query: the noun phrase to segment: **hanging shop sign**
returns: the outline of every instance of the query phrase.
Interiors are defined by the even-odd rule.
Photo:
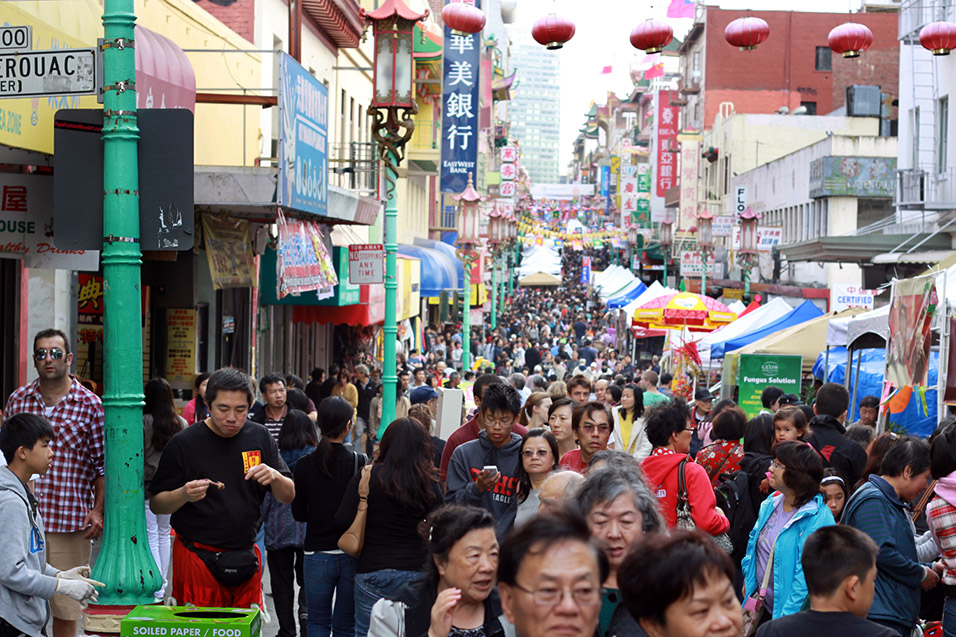
[[[277,201],[278,205],[319,215],[328,214],[328,89],[314,76],[287,54],[280,52],[279,61],[279,161]]]
[[[0,257],[23,259],[26,268],[44,268],[86,271],[96,271],[99,267],[99,250],[57,249],[54,237],[53,175],[30,175],[2,173],[0,177]]]
[[[811,198],[847,196],[861,198],[893,198],[895,190],[897,161],[895,157],[851,157],[831,156],[819,158],[811,162],[809,189]]]
[[[469,34],[457,33],[446,23],[444,29],[442,90],[441,155],[440,192],[460,193],[466,188],[469,172],[477,180],[479,117],[479,71],[481,63],[481,33]],[[481,0],[475,0],[475,6],[481,8]]]
[[[349,283],[354,284],[375,284],[384,283],[384,273],[385,251],[383,244],[348,245],[349,259]]]
[[[166,309],[167,342],[166,371],[165,378],[171,382],[192,382],[196,371],[197,347],[196,339],[197,331],[197,313],[196,309],[176,308]],[[233,316],[233,333],[235,328]],[[225,325],[222,333],[230,333],[225,331]]]
[[[251,235],[248,221],[222,216],[203,214],[202,219],[208,263],[214,289],[256,287],[254,257],[251,244]]]
[[[782,241],[782,227],[776,226],[758,226],[757,231],[757,250],[763,252],[770,252],[775,247],[779,246]],[[740,233],[741,229],[739,225],[734,225],[732,232],[732,249],[736,250],[740,250]]]
[[[677,163],[676,158],[677,144],[679,107],[670,106],[671,99],[676,96],[674,91],[659,91],[658,98],[656,140],[656,195],[663,198],[667,191],[677,184]]]
[[[678,229],[686,231],[697,225],[698,201],[698,169],[700,158],[700,136],[687,136],[680,142],[681,156],[680,179],[680,190]]]
[[[501,161],[506,162],[516,162],[518,158],[518,152],[517,147],[513,146],[505,146],[501,148],[500,153]]]
[[[582,258],[582,262],[581,275],[580,282],[584,284],[590,283],[591,275],[591,259],[588,255]]]
[[[739,393],[738,404],[750,418],[756,417],[763,408],[760,395],[767,386],[773,385],[788,393],[800,395],[803,357],[797,356],[761,354],[741,354],[739,358],[738,371],[738,381]]]

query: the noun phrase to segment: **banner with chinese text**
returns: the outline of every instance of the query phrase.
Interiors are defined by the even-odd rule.
[[[670,106],[671,99],[676,96],[674,91],[659,91],[658,96],[658,107],[656,115],[656,195],[663,198],[667,191],[677,185],[677,171],[676,160],[677,142],[679,107]]]
[[[444,28],[442,94],[441,157],[440,192],[459,193],[466,188],[469,172],[477,182],[479,92],[479,77],[481,42],[481,33],[471,34],[457,34],[446,24]],[[481,9],[480,0],[475,0],[474,4]]]

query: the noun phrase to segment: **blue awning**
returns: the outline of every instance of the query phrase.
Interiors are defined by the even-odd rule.
[[[647,290],[647,286],[639,280],[635,280],[626,290],[616,296],[609,298],[606,304],[608,308],[613,309],[623,307],[636,299]]]
[[[711,345],[711,358],[722,358],[725,354],[782,330],[805,322],[823,315],[823,312],[808,299],[788,314],[783,316],[776,321],[755,331],[744,334],[725,342]]]
[[[457,274],[454,262],[444,252],[423,246],[399,244],[397,250],[399,254],[418,258],[421,262],[421,273],[420,296],[425,297],[438,297],[442,291],[457,289]]]
[[[457,278],[453,289],[463,289],[463,283],[465,279],[463,261],[457,256],[457,252],[454,246],[446,242],[416,237],[413,241],[414,245],[431,249],[438,251],[450,258],[455,266]]]

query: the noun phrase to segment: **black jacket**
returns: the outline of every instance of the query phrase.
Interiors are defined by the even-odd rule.
[[[437,596],[437,585],[427,577],[422,583],[407,585],[401,588],[395,596],[396,600],[405,604],[405,623],[406,637],[426,637],[431,623],[431,611]],[[483,626],[487,637],[502,637],[506,634],[499,619],[502,613],[500,601],[496,588],[485,601],[485,617]]]
[[[810,421],[812,433],[808,441],[821,454],[828,465],[835,469],[839,476],[843,478],[847,486],[851,488],[859,482],[867,461],[867,454],[861,446],[845,436],[845,428],[841,423],[831,416],[825,415],[818,415]]]

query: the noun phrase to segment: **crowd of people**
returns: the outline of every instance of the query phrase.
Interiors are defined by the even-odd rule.
[[[206,607],[266,607],[261,579],[267,565],[279,637],[359,636],[682,636],[906,635],[928,620],[941,620],[944,636],[956,630],[956,499],[956,423],[943,421],[928,442],[890,432],[875,435],[875,408],[848,425],[849,394],[841,384],[822,384],[810,404],[771,385],[762,392],[763,411],[752,419],[732,400],[719,400],[701,387],[690,402],[673,394],[656,357],[639,363],[616,350],[617,336],[586,287],[576,284],[579,254],[566,259],[566,285],[558,290],[519,290],[497,329],[474,333],[475,367],[463,370],[460,332],[429,330],[424,352],[401,353],[395,421],[382,423],[382,387],[368,367],[313,369],[308,384],[295,375],[265,374],[256,381],[232,367],[197,376],[194,396],[180,416],[164,379],[147,382],[143,422],[145,514],[149,546],[157,566],[155,600]],[[0,635],[42,635],[52,607],[54,637],[74,637],[83,605],[96,600],[99,583],[90,578],[91,544],[103,527],[103,409],[99,398],[68,373],[72,357],[68,336],[52,328],[36,334],[33,356],[38,379],[8,397],[0,430],[0,531],[9,541],[0,559]],[[470,385],[474,405],[451,423],[437,411],[440,392]]]

